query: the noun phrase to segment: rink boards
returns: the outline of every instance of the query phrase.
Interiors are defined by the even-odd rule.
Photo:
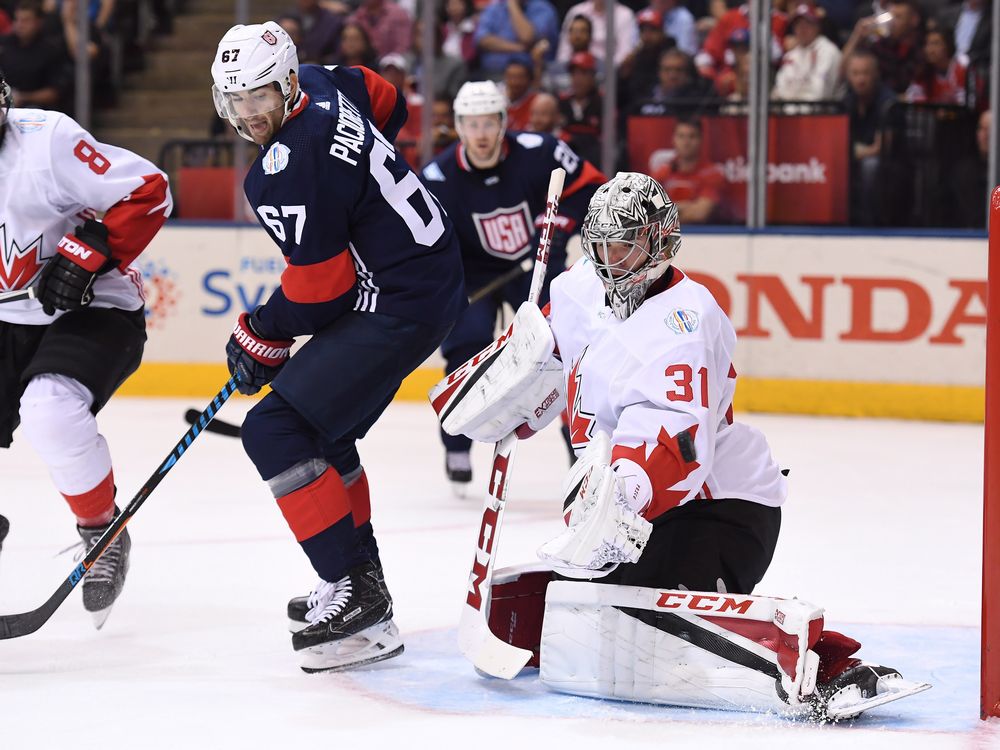
[[[740,376],[736,406],[742,410],[835,415],[856,415],[970,421],[983,420],[986,302],[986,240],[981,238],[796,234],[692,233],[686,233],[676,265],[709,288],[734,322],[739,339],[735,366]],[[122,389],[130,395],[208,396],[226,380],[223,349],[237,314],[264,302],[278,283],[285,263],[269,238],[257,227],[168,225],[136,262],[146,282],[149,340],[142,368]],[[398,398],[421,400],[441,373],[441,360],[433,357],[404,383]]]

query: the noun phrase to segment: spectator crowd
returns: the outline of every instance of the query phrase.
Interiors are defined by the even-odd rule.
[[[600,163],[605,89],[613,75],[619,139],[616,167],[627,167],[624,123],[629,116],[671,116],[689,123],[681,136],[670,135],[674,158],[667,170],[673,180],[690,180],[709,171],[702,155],[678,156],[702,139],[701,115],[745,114],[750,70],[749,5],[729,0],[435,0],[433,77],[425,82],[420,0],[297,0],[277,20],[296,42],[302,63],[364,65],[383,74],[406,95],[411,120],[397,144],[414,166],[422,154],[421,111],[431,106],[433,126],[426,136],[436,152],[450,145],[455,134],[450,104],[464,80],[492,79],[501,83],[510,103],[508,128],[552,132],[587,159]],[[950,106],[969,111],[968,141],[975,152],[975,117],[989,117],[988,80],[991,28],[988,0],[773,0],[768,47],[772,108],[785,113],[808,112],[808,103],[833,104],[849,118],[853,223],[877,223],[878,206],[869,197],[880,190],[886,130],[896,103]],[[14,89],[14,105],[47,107],[71,111],[77,0],[0,0],[0,65]],[[113,104],[119,78],[123,61],[141,61],[143,43],[154,33],[169,33],[175,0],[88,0],[92,42],[88,51],[97,106]],[[712,221],[715,198],[693,199],[688,221]],[[608,3],[613,3],[614,34],[607,29]],[[699,194],[716,195],[713,177]],[[141,28],[141,18],[153,19],[152,28]]]

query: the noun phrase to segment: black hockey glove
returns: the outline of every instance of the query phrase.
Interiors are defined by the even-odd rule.
[[[243,312],[239,317],[226,347],[227,363],[230,373],[239,377],[238,390],[245,395],[254,395],[265,385],[273,380],[290,356],[290,348],[294,342],[290,340],[268,340],[258,335],[253,325],[256,321],[256,317]]]
[[[76,226],[74,234],[67,234],[58,242],[56,255],[48,261],[42,271],[36,293],[46,315],[53,315],[56,310],[75,310],[90,304],[93,298],[92,287],[97,277],[115,266],[108,243],[108,229],[102,224],[92,219],[87,219],[82,226]]]

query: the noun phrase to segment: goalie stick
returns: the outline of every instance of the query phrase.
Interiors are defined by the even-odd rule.
[[[36,296],[34,287],[29,287],[25,289],[5,292],[0,292],[0,304],[25,300],[35,299]]]
[[[459,625],[459,646],[461,653],[481,671],[499,678],[510,679],[516,676],[532,656],[532,651],[513,646],[490,632],[488,621],[490,589],[509,483],[511,467],[516,452],[517,440],[516,434],[512,432],[495,444],[488,494],[484,502],[466,601],[463,607]],[[555,220],[566,174],[562,168],[552,170],[548,188],[546,210],[536,255],[528,300],[537,304],[540,297],[547,268]]]
[[[182,437],[165,459],[129,503],[114,520],[82,560],[43,605],[29,612],[0,616],[0,639],[16,638],[35,632],[45,624],[97,560],[113,542],[152,492],[190,446],[194,439],[200,434],[237,387],[237,378],[232,376],[200,415],[198,419]]]

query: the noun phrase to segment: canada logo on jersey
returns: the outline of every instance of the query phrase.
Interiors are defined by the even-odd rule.
[[[44,262],[41,256],[42,246],[41,234],[24,248],[20,248],[16,240],[12,238],[8,241],[6,225],[0,223],[0,290],[6,291],[26,288],[31,285],[43,267]]]
[[[485,214],[473,213],[472,217],[482,246],[486,252],[493,256],[510,260],[517,259],[531,249],[532,231],[532,219],[527,201],[523,201],[514,207],[502,207]]]
[[[588,347],[585,347],[573,365],[567,379],[567,403],[570,409],[569,420],[570,441],[573,448],[578,449],[586,447],[593,437],[595,425],[595,415],[583,410],[581,402],[581,379],[580,366],[585,355]]]

